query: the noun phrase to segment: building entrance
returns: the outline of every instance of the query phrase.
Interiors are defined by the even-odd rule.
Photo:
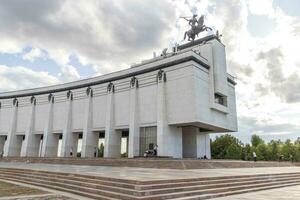
[[[153,149],[156,144],[157,146],[157,127],[155,126],[151,127],[144,127],[140,128],[140,149],[139,155],[142,156],[143,156],[145,151],[152,148]]]

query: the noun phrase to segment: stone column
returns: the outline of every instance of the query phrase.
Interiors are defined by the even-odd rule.
[[[4,151],[4,156],[19,156],[20,145],[18,141],[18,139],[16,135],[17,117],[18,111],[18,100],[15,98],[13,101],[12,114],[10,126]]]
[[[5,136],[0,136],[0,153],[2,153],[2,155],[3,155],[5,143]]]
[[[53,125],[53,112],[54,100],[54,96],[51,94],[49,94],[48,99],[49,103],[48,112],[47,118],[44,130],[43,143],[41,156],[44,157],[55,157],[57,156],[58,146],[58,136],[52,133]]]
[[[21,157],[36,156],[38,156],[39,144],[39,137],[37,137],[34,133],[35,117],[36,99],[33,95],[30,100],[31,106],[31,111],[29,117],[28,126],[25,132],[25,141],[24,141],[22,146]]]
[[[197,158],[200,158],[205,156],[208,158],[206,159],[211,159],[211,155],[210,142],[210,137],[209,133],[204,133],[198,132],[197,137]]]
[[[0,136],[0,154],[1,152],[3,156],[4,150],[5,140],[5,136]],[[0,121],[1,119],[1,101],[0,103]]]
[[[114,87],[113,83],[109,83],[107,90],[107,96],[106,115],[105,134],[104,153],[104,157],[120,158],[121,137],[121,134],[117,131],[114,128]]]
[[[89,87],[88,87],[86,92],[87,96],[86,103],[84,123],[83,133],[82,142],[82,149],[81,156],[84,157],[94,157],[95,150],[97,150],[97,147],[99,139],[99,134],[97,134],[92,131],[93,125],[93,90]],[[97,151],[96,154],[97,156]]]
[[[63,131],[62,144],[61,153],[61,157],[75,157],[77,153],[78,134],[73,134],[72,129],[72,115],[73,99],[73,95],[71,91],[68,91],[67,94],[67,99],[66,106],[67,112],[66,110],[66,115],[65,120],[66,118],[65,125]],[[72,151],[72,156],[71,154]]]
[[[129,132],[128,151],[128,158],[132,158],[136,156],[139,156],[139,143],[140,135],[138,107],[138,81],[136,77],[134,77],[131,79],[130,86],[130,113]]]
[[[190,126],[188,127],[184,127],[183,130],[183,149],[184,147],[183,153],[185,158],[200,158],[205,156],[209,159],[211,158],[210,143],[210,137],[208,132],[200,132],[198,127],[194,127]]]
[[[168,157],[181,158],[182,158],[182,129],[177,127],[169,126],[167,116],[168,116],[167,112],[166,97],[166,83],[167,79],[166,74],[163,70],[158,71],[157,80],[157,138],[158,152],[158,156]]]

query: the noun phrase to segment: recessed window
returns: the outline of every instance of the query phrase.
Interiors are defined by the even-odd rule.
[[[227,106],[227,97],[218,93],[215,93],[215,103],[225,106]]]

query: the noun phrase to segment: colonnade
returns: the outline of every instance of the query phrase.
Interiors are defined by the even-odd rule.
[[[10,127],[4,147],[4,156],[11,156],[34,157],[38,156],[47,157],[53,157],[57,156],[59,135],[53,132],[53,122],[55,102],[54,95],[49,93],[48,98],[48,109],[46,123],[44,127],[42,147],[40,147],[41,136],[35,134],[34,129],[35,125],[36,107],[36,97],[32,96],[30,100],[31,105],[30,113],[28,113],[28,118],[24,141],[16,134],[16,130],[18,114],[18,100],[16,97],[13,101],[12,114]],[[163,70],[159,70],[157,74],[157,142],[159,148],[158,155],[182,158],[182,132],[181,128],[169,126],[167,118],[166,91],[166,85],[167,79],[166,74]],[[106,103],[105,134],[104,157],[120,157],[121,135],[120,130],[115,129],[115,99],[115,86],[111,81],[107,87]],[[130,99],[129,128],[128,157],[132,158],[139,155],[140,130],[139,115],[140,115],[138,98],[139,94],[139,83],[137,77],[132,77],[130,81],[130,88],[129,95]],[[93,112],[97,112],[93,106],[93,89],[89,86],[86,90],[85,107],[85,111],[83,120],[82,139],[82,146],[81,157],[94,157],[95,148],[97,148],[99,136],[93,132]],[[73,94],[70,89],[67,94],[64,126],[62,132],[62,137],[61,156],[66,157],[75,156],[74,150],[77,149],[78,135],[74,134],[72,128]],[[39,156],[39,148],[41,152]],[[0,142],[0,148],[2,143]]]

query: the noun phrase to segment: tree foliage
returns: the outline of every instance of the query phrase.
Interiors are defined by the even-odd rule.
[[[251,144],[244,144],[234,136],[228,134],[219,136],[213,141],[211,141],[211,146],[212,158],[217,159],[234,159],[249,160],[253,160],[253,152],[257,153],[257,159],[265,161],[277,161],[281,158],[282,160],[289,161],[300,161],[300,137],[294,142],[290,141],[292,140],[287,140],[283,142],[279,140],[272,140],[266,144],[258,135],[253,135],[251,138]]]

